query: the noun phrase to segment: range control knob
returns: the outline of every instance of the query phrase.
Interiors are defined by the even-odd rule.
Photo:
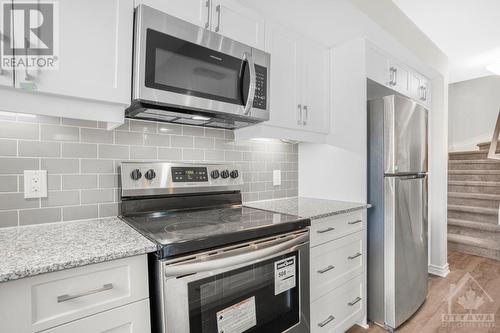
[[[237,178],[238,178],[239,175],[238,170],[232,170],[230,173],[230,177],[234,179]]]
[[[214,180],[215,179],[219,178],[220,175],[218,170],[215,170],[211,171],[211,176]]]
[[[138,169],[134,169],[131,173],[130,175],[133,180],[137,180],[141,178],[142,176],[142,174],[140,170]]]
[[[155,178],[156,176],[156,174],[154,170],[153,169],[149,169],[145,174],[146,175],[144,175],[147,180],[151,180]]]
[[[229,177],[229,171],[227,170],[222,170],[220,174],[221,174],[221,177],[225,179]]]

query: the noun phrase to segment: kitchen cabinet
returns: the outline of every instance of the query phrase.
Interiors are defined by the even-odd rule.
[[[388,69],[389,79],[387,84],[395,90],[407,96],[411,95],[409,87],[409,71],[402,65],[398,63],[393,60],[390,60]]]
[[[410,77],[410,87],[411,93],[413,98],[417,100],[421,103],[425,105],[429,105],[430,97],[429,80],[422,76],[416,73],[412,73]]]
[[[53,70],[17,69],[15,87],[25,90],[108,102],[126,105],[130,103],[131,97],[131,83],[133,16],[133,0],[66,0],[58,2],[58,19],[59,23],[55,30],[55,38],[59,43],[58,61],[58,68]],[[20,0],[14,0],[14,4],[23,2]]]
[[[146,255],[132,257],[38,275],[17,280],[0,283],[0,319],[3,332],[38,332],[48,330],[48,332],[102,332],[114,329],[118,332],[150,333],[148,276],[147,259]]]
[[[311,320],[311,332],[344,332],[355,324],[366,325],[366,319],[366,210],[311,220],[310,242]]]
[[[265,44],[264,40],[265,36],[265,22],[259,14],[251,9],[243,6],[233,0],[136,0],[134,5],[144,4],[204,28],[218,33],[245,44],[262,49],[264,48]]]
[[[271,54],[271,67],[272,73],[270,78],[271,82],[270,92],[271,96],[270,119],[266,124],[274,126],[321,133],[327,133],[329,129],[329,105],[328,101],[329,81],[329,66],[328,49],[320,44],[302,37],[290,30],[277,25],[269,26],[266,39],[267,43],[267,49]]]

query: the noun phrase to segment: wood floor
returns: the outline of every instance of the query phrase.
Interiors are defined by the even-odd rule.
[[[446,278],[437,277],[431,275],[429,279],[429,290],[427,300],[418,312],[396,331],[400,333],[445,333],[500,333],[500,261],[466,254],[458,252],[450,251],[448,256],[450,268],[450,272]],[[457,293],[450,303],[452,307],[451,313],[493,314],[490,318],[497,321],[495,327],[490,324],[472,323],[465,327],[455,323],[447,325],[442,316],[448,314],[448,298],[452,285],[464,282],[463,287],[455,290],[463,290],[461,294]],[[347,333],[385,333],[386,331],[376,325],[370,324],[370,328],[366,330],[357,326],[350,329]],[[466,295],[466,290],[475,291],[476,295],[471,293],[465,308],[477,307],[477,310],[465,310],[463,305],[458,303],[464,304],[464,298],[458,300],[459,295]],[[469,279],[468,272],[474,279]],[[481,287],[486,293],[482,292]]]

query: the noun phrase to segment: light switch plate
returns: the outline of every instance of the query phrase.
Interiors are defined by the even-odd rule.
[[[24,198],[38,198],[47,197],[47,170],[24,170]]]
[[[277,186],[281,185],[281,170],[273,170],[273,186]]]

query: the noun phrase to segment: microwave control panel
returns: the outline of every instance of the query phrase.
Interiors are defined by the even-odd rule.
[[[255,95],[253,103],[253,107],[261,109],[267,109],[267,68],[259,65],[255,65],[256,75],[256,84]]]

